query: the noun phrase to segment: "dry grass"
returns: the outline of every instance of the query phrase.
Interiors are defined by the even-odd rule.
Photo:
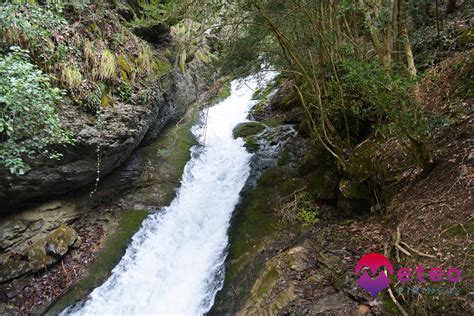
[[[84,43],[83,47],[84,57],[87,63],[92,67],[97,64],[98,61],[95,49],[94,44],[92,41],[86,40]]]
[[[61,64],[60,68],[61,72],[61,74],[60,79],[63,84],[68,87],[68,88],[75,89],[79,88],[82,82],[83,78],[83,77],[78,67],[74,64]]]
[[[100,58],[97,65],[93,66],[93,73],[96,78],[103,80],[108,80],[112,81],[112,80],[116,79],[116,61],[114,53],[108,49],[104,49],[100,54]]]
[[[149,45],[145,44],[141,45],[138,57],[136,60],[137,68],[139,73],[145,75],[150,75],[152,71],[154,55]]]

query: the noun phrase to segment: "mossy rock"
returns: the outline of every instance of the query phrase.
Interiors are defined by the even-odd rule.
[[[124,72],[127,76],[128,77],[133,74],[134,68],[133,64],[126,56],[122,55],[119,55],[116,60],[118,66],[120,70]]]
[[[252,97],[253,100],[265,100],[275,88],[275,84],[274,82],[270,84],[263,88],[260,88],[256,89]]]
[[[320,199],[327,200],[333,200],[337,198],[339,194],[338,190],[338,186],[340,177],[339,173],[335,170],[328,169],[330,170],[321,169],[321,170],[312,173],[309,177],[308,188],[311,194]]]
[[[122,213],[116,228],[101,244],[101,248],[93,262],[87,269],[87,272],[80,278],[76,284],[68,289],[60,299],[49,306],[40,314],[51,315],[56,315],[66,308],[84,297],[101,284],[110,276],[110,272],[117,264],[123,256],[133,236],[140,228],[144,219],[150,214],[144,210],[132,210]]]
[[[354,199],[358,199],[367,200],[371,201],[371,197],[372,198],[369,186],[368,186],[363,183],[360,183],[344,178],[339,181],[339,190],[345,198]]]
[[[251,292],[252,295],[254,299],[258,299],[270,292],[272,288],[277,282],[279,280],[280,276],[279,272],[277,271],[275,267],[270,267],[265,270],[265,271],[261,276],[259,279],[257,279]]]
[[[364,181],[374,175],[374,166],[373,159],[376,153],[379,148],[378,142],[368,141],[357,147],[352,154],[349,159],[345,161],[344,166],[345,171],[353,178],[360,182]]]
[[[322,149],[314,146],[304,157],[298,167],[298,174],[301,176],[305,176],[308,180],[308,184],[307,186],[310,193],[315,197],[326,200],[332,200],[337,198],[339,194],[339,189],[338,187],[341,176],[340,172],[333,158]]]
[[[256,137],[254,137],[250,136],[245,139],[245,143],[244,146],[247,150],[248,152],[253,153],[257,152],[260,147],[260,146]]]
[[[230,81],[228,81],[222,85],[219,89],[216,95],[215,95],[209,99],[208,103],[211,105],[216,104],[228,98],[231,94],[231,85]]]
[[[256,122],[247,122],[239,124],[238,124],[234,130],[233,131],[233,136],[234,138],[243,137],[243,138],[261,133],[266,128],[263,124]]]
[[[4,282],[15,278],[41,270],[59,261],[61,257],[65,255],[69,250],[71,248],[77,245],[79,237],[75,230],[71,227],[66,225],[62,225],[49,234],[46,238],[41,239],[24,251],[23,256],[27,258],[27,261],[13,259],[0,263],[0,282]]]
[[[285,117],[283,116],[275,116],[266,120],[262,121],[263,124],[270,127],[277,127],[284,124],[285,122]]]

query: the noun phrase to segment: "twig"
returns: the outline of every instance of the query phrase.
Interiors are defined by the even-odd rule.
[[[62,260],[61,259],[61,263],[63,271],[66,277],[67,282],[68,282],[69,284],[70,280],[69,276],[64,266],[64,261]]]
[[[399,263],[400,261],[399,250],[406,254],[407,256],[411,256],[411,254],[405,249],[400,245],[401,241],[401,237],[400,226],[398,226],[397,229],[395,244],[396,250],[396,258]]]
[[[396,306],[399,310],[402,315],[407,316],[408,316],[408,314],[397,300],[394,295],[390,287],[388,290],[390,297]]]
[[[434,258],[436,258],[436,256],[431,255],[423,253],[420,252],[413,248],[409,246],[406,242],[400,241],[400,245],[401,244],[416,254],[423,257]]]

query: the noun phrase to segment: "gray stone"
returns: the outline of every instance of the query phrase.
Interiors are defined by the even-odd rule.
[[[15,279],[19,277],[45,268],[55,263],[63,256],[74,246],[79,237],[74,229],[70,226],[62,225],[51,233],[46,237],[38,241],[24,251],[22,256],[12,254],[2,255],[2,262],[0,262],[0,283]]]
[[[148,86],[149,97],[146,102],[135,100],[135,104],[126,104],[118,102],[112,107],[103,107],[101,117],[102,124],[99,130],[95,124],[91,126],[90,122],[93,117],[71,102],[67,102],[60,109],[59,113],[63,126],[71,131],[75,136],[76,140],[74,145],[56,148],[63,156],[60,160],[52,160],[38,156],[28,162],[33,169],[23,176],[12,176],[5,167],[0,166],[0,212],[10,212],[9,206],[40,197],[62,194],[94,182],[97,176],[96,149],[99,143],[101,147],[101,173],[102,177],[119,167],[141,143],[147,144],[157,137],[168,123],[182,116],[190,104],[197,100],[199,94],[207,83],[206,76],[198,77],[192,74],[202,71],[204,64],[196,59],[187,64],[187,72],[183,75],[179,69],[175,69],[167,76]],[[58,227],[53,225],[51,229]]]
[[[337,311],[346,307],[351,303],[347,297],[342,293],[336,293],[336,294],[325,297],[321,299],[315,304],[310,307],[310,314],[314,315],[322,313],[337,312]]]

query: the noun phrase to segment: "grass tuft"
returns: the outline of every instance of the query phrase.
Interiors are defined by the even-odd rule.
[[[153,57],[154,59],[153,53],[149,45],[145,44],[141,46],[139,54],[137,60],[136,60],[138,72],[144,75],[150,75],[152,71],[153,63]]]
[[[116,62],[115,55],[108,49],[104,49],[101,53],[100,59],[98,64],[93,69],[94,76],[99,79],[106,80],[112,80],[116,79]]]
[[[86,40],[83,47],[84,57],[87,63],[92,67],[98,63],[98,62],[95,49],[94,44],[92,41]]]
[[[81,73],[79,69],[76,65],[72,64],[67,65],[62,63],[60,67],[61,71],[60,81],[67,87],[72,88],[70,89],[75,89],[79,88],[82,82],[83,78]]]

